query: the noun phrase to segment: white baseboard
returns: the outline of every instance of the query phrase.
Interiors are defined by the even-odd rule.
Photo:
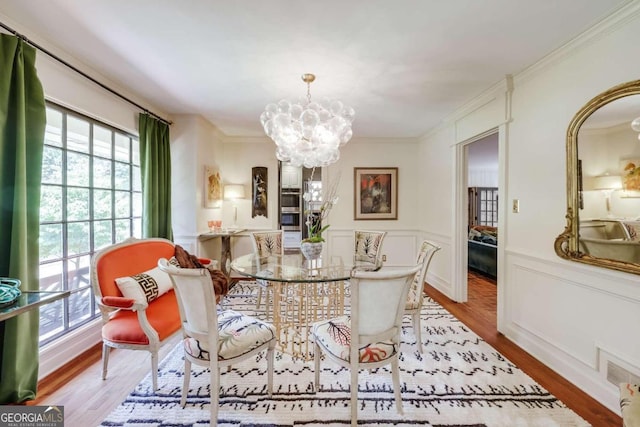
[[[92,322],[45,346],[40,349],[39,359],[40,359],[38,376],[39,380],[51,374],[93,346],[102,342],[101,331],[102,324],[100,319]]]

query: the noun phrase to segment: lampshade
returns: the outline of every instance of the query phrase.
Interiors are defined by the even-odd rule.
[[[228,184],[224,186],[224,199],[241,199],[245,198],[245,192],[244,185],[238,184]]]
[[[310,85],[315,79],[314,74],[303,74],[302,79],[307,85],[307,98],[295,101],[283,99],[276,103],[268,104],[261,115],[260,120],[265,132],[277,145],[276,156],[280,161],[289,162],[295,166],[304,166],[308,168],[327,166],[337,161],[340,155],[339,148],[350,140],[353,134],[351,127],[355,112],[352,107],[344,105],[341,101],[325,99],[319,102],[311,102]]]
[[[622,184],[621,177],[617,175],[601,175],[603,176],[598,176],[594,178],[594,190],[613,190],[622,188]]]

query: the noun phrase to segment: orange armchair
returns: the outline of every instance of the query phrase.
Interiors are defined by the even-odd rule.
[[[136,275],[157,267],[158,259],[163,258],[170,259],[174,254],[174,244],[170,240],[155,238],[147,239],[129,239],[124,242],[107,247],[99,251],[93,256],[91,264],[91,274],[92,284],[97,304],[101,312],[103,324],[102,331],[103,348],[102,359],[102,378],[106,379],[110,349],[114,348],[149,351],[151,355],[153,387],[157,390],[158,351],[163,341],[181,328],[179,310],[175,294],[172,289],[149,302],[145,300],[141,302],[131,298],[125,298],[116,283],[116,279]]]

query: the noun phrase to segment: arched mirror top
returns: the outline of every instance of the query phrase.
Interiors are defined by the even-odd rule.
[[[555,242],[555,252],[563,258],[640,275],[640,79],[616,86],[592,99],[574,116],[567,130],[567,224],[563,233],[558,236]]]

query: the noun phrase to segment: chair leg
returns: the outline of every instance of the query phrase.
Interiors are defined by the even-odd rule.
[[[396,405],[398,413],[403,414],[403,408],[400,390],[399,371],[399,366],[398,359],[397,355],[393,359],[391,363],[392,371],[392,378],[394,390],[395,400]]]
[[[416,342],[418,349],[418,350],[421,354],[423,351],[421,336],[421,328],[420,311],[416,311],[418,312],[413,313],[412,317],[413,319],[413,324],[414,334],[416,338]]]
[[[268,391],[269,397],[272,397],[273,391],[273,382],[274,360],[274,352],[275,344],[276,340],[274,338],[269,344],[267,353],[268,385]]]
[[[191,362],[185,357],[183,385],[182,389],[181,400],[180,404],[183,409],[186,405],[186,399],[188,394],[190,382],[191,370]]]
[[[210,382],[211,386],[210,399],[211,403],[210,404],[211,409],[210,412],[210,426],[212,427],[217,426],[218,414],[219,410],[220,376],[220,372],[218,364],[211,362],[210,365]]]
[[[270,287],[265,288],[265,319],[269,320],[270,314],[270,299],[272,292]]]
[[[357,409],[358,403],[357,399],[358,389],[358,368],[357,363],[351,365],[351,400],[351,424],[353,427],[357,426]]]
[[[103,343],[102,356],[102,379],[105,380],[107,376],[108,361],[109,359],[110,351],[111,347],[110,347],[105,343]]]
[[[151,354],[152,374],[153,390],[156,391],[158,390],[158,355],[157,351],[152,351]]]

